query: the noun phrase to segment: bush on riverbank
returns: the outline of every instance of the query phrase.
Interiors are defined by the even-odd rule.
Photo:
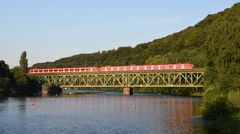
[[[48,94],[51,95],[57,95],[61,94],[63,90],[62,89],[60,86],[54,84],[50,84],[49,86],[48,84]]]
[[[230,101],[223,95],[219,95],[215,96],[211,99],[208,101],[204,100],[205,107],[203,109],[203,117],[208,120],[213,120],[225,118],[230,118],[236,111],[236,109]]]
[[[230,91],[230,92],[218,90],[221,89],[217,86],[211,86],[205,91],[204,96],[204,98],[202,107],[203,115],[204,118],[211,121],[211,120],[228,119],[240,114],[240,91]]]

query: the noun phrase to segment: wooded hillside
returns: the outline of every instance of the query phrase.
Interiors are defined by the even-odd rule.
[[[110,50],[88,54],[81,54],[70,57],[60,59],[53,62],[39,63],[32,66],[35,67],[41,68],[50,67],[70,67],[89,66],[120,65],[159,63],[181,63],[188,62],[192,63],[197,67],[203,67],[208,65],[208,59],[217,56],[214,52],[210,52],[213,54],[210,57],[206,55],[211,51],[221,51],[227,47],[234,51],[232,54],[239,55],[238,49],[233,48],[235,47],[239,47],[239,38],[240,30],[239,26],[240,26],[239,20],[240,16],[240,4],[238,3],[231,8],[219,13],[212,15],[208,15],[205,19],[194,26],[186,28],[186,29],[163,38],[154,40],[150,42],[146,43],[140,44],[133,48],[131,47],[119,47],[118,49]],[[222,62],[221,59],[231,57],[224,57],[220,56],[222,57],[217,58],[218,62]],[[207,49],[211,46],[211,50]]]

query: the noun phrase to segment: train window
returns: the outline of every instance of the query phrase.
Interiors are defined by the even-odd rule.
[[[49,70],[49,72],[52,72],[54,70]]]
[[[165,69],[169,69],[169,65],[165,65],[164,67]]]
[[[42,73],[42,70],[39,70],[40,73]]]
[[[181,66],[182,70],[183,69],[185,68],[183,63]]]
[[[80,69],[75,69],[76,72],[80,71],[78,70]]]

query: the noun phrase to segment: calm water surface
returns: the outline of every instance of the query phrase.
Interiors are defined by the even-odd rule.
[[[158,95],[136,94],[133,96],[124,96],[120,94],[113,94],[106,93],[102,94],[91,94],[71,95],[55,97],[22,98],[16,98],[0,99],[0,134],[73,134],[77,133],[82,134],[172,134],[201,133],[201,129],[199,129],[198,117],[200,114],[199,109],[201,101],[201,98],[177,97]]]

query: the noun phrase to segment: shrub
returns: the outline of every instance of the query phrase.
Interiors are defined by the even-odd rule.
[[[227,97],[226,97],[223,95],[217,95],[214,97],[213,95],[213,98],[208,100],[204,100],[203,105],[203,118],[207,119],[208,120],[212,120],[225,119],[233,115],[235,111],[235,109],[232,103],[228,101]]]
[[[62,88],[59,86],[52,84],[49,85],[48,94],[51,95],[57,95],[61,93],[62,93]]]
[[[234,106],[234,107],[239,109],[240,107],[240,91],[230,91],[228,94],[228,99]]]

